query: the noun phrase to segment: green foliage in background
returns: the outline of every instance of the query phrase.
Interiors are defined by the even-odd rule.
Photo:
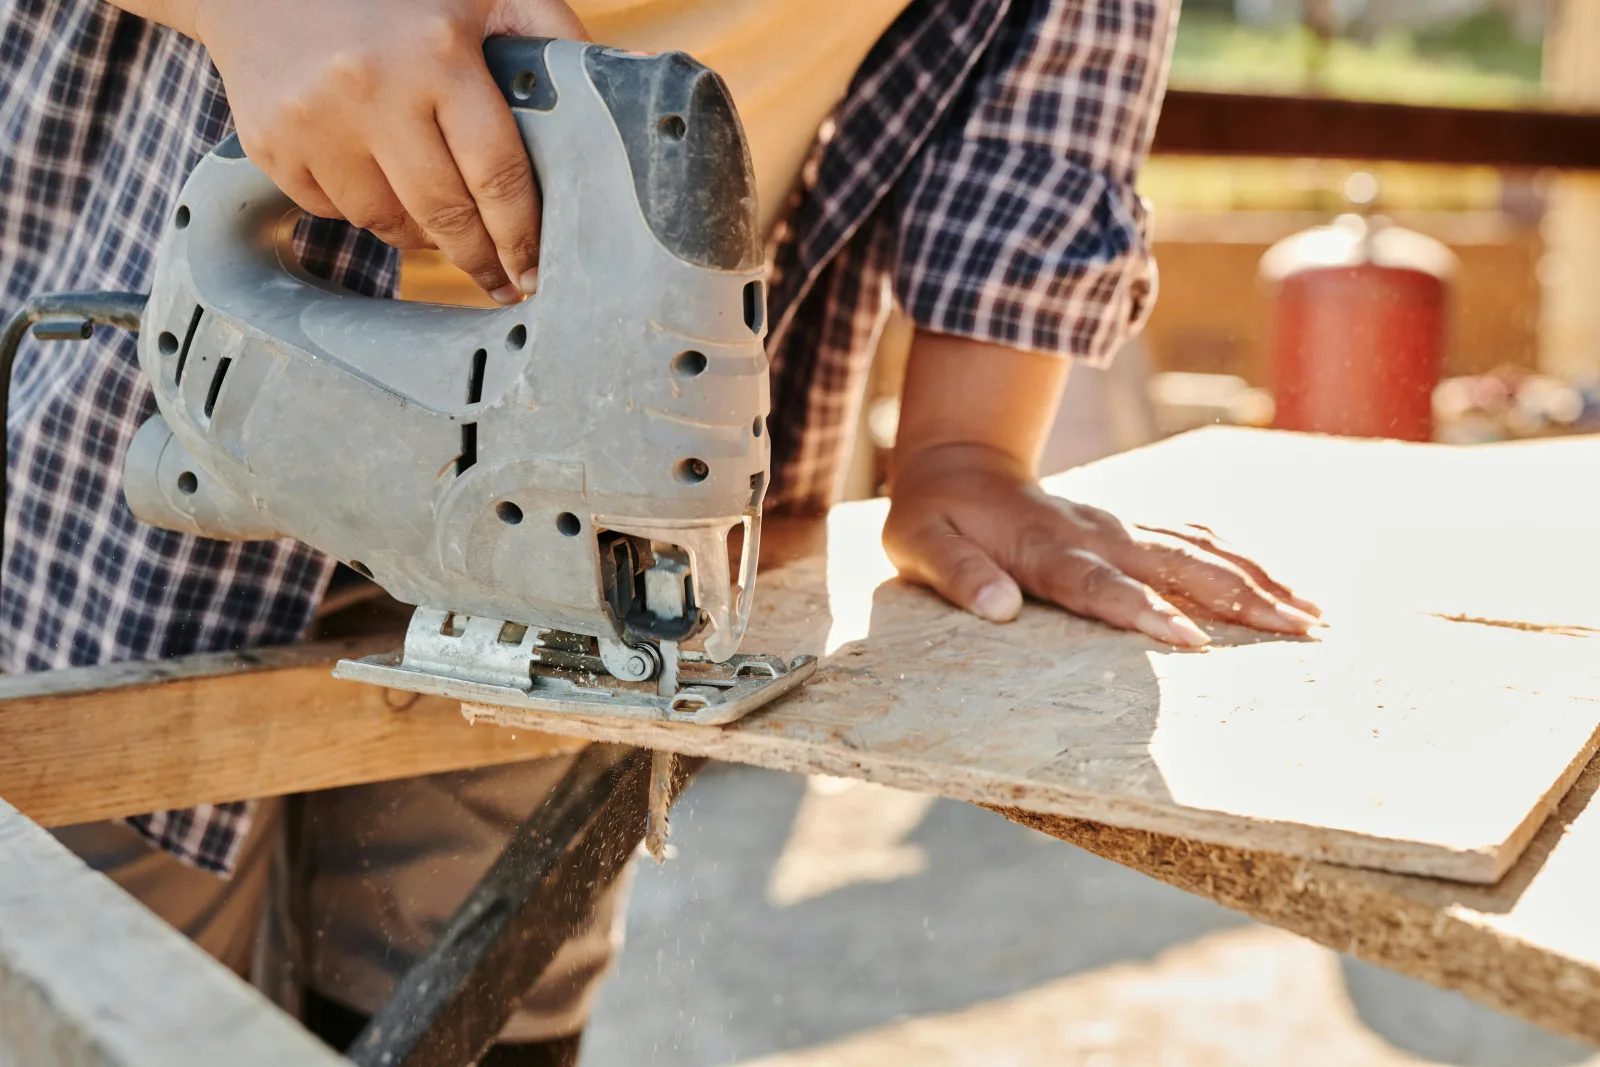
[[[1251,27],[1205,9],[1191,9],[1180,20],[1172,67],[1172,86],[1181,88],[1278,93],[1319,92],[1342,97],[1470,106],[1509,106],[1533,104],[1541,98],[1541,43],[1520,39],[1509,19],[1499,10],[1487,9],[1461,21],[1409,30],[1393,29],[1338,37],[1324,44],[1305,26]]]
[[[1363,32],[1359,25],[1325,45],[1305,26],[1255,27],[1236,23],[1225,0],[1191,0],[1181,16],[1172,69],[1173,87],[1237,92],[1320,93],[1342,97],[1464,106],[1529,106],[1541,103],[1541,42],[1522,39],[1504,13],[1490,8],[1459,21],[1416,28]],[[1308,160],[1157,158],[1148,163],[1140,179],[1140,190],[1165,212],[1300,211],[1330,215],[1345,208],[1339,190],[1351,172],[1362,168],[1377,175],[1384,209],[1464,212],[1496,210],[1501,194],[1503,177],[1492,169]]]
[[[1470,62],[1479,71],[1507,74],[1530,86],[1537,86],[1541,79],[1542,41],[1521,39],[1503,11],[1490,9],[1453,24],[1428,27],[1417,32],[1414,39],[1418,52],[1423,56]]]

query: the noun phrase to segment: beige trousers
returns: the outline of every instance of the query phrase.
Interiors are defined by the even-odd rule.
[[[263,801],[231,880],[194,870],[146,846],[141,837],[121,824],[99,823],[59,829],[58,839],[236,972],[252,978],[270,995],[294,1011],[301,983],[360,1012],[371,1013],[389,996],[397,980],[426,948],[498,855],[515,826],[530,814],[565,772],[573,757],[564,757],[327,791],[285,801]],[[621,941],[625,876],[598,900],[589,926],[563,946],[554,962],[525,994],[500,1040],[521,1043],[564,1037],[582,1029],[601,979]]]

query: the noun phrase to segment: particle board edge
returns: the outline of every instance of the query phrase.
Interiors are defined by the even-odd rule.
[[[1325,946],[1471,998],[1562,1035],[1600,1044],[1600,1014],[1592,1010],[1600,995],[1600,967],[1495,929],[1469,910],[1427,901],[1367,879],[1372,873],[1263,851],[1234,848],[1001,805],[990,807],[1007,818],[1266,923],[1297,933]],[[1392,875],[1393,883],[1430,883],[1432,879]]]
[[[1348,831],[1153,804],[995,776],[968,768],[942,766],[932,769],[914,761],[893,759],[857,750],[771,736],[758,730],[616,718],[594,718],[463,702],[462,713],[468,720],[665,750],[796,773],[817,773],[856,778],[899,789],[939,795],[986,806],[1016,806],[1040,813],[1167,834],[1247,850],[1303,856],[1316,861],[1483,885],[1495,883],[1503,869],[1500,846],[1465,849],[1380,839]]]

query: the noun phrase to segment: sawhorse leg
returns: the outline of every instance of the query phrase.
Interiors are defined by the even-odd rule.
[[[515,999],[550,965],[561,945],[584,925],[599,893],[614,882],[643,840],[646,828],[652,753],[622,745],[594,744],[581,753],[541,807],[517,828],[502,854],[470,893],[431,949],[403,977],[345,1055],[361,1067],[465,1067],[486,1052],[514,1010]],[[674,779],[674,796],[704,761],[679,758]]]

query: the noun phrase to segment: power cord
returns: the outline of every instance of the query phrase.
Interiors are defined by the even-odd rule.
[[[5,427],[9,412],[9,395],[15,357],[22,340],[31,326],[35,337],[40,340],[82,341],[91,337],[95,324],[137,331],[148,297],[144,294],[108,291],[85,291],[41,294],[34,297],[8,319],[0,336],[0,430]],[[4,554],[3,533],[7,502],[7,482],[9,433],[4,431],[0,436],[0,583],[4,574]]]

